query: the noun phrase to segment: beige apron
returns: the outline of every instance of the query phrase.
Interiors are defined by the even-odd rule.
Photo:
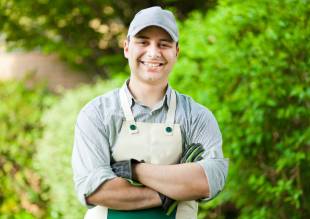
[[[165,123],[154,123],[136,122],[130,108],[124,85],[120,90],[120,99],[122,108],[126,119],[123,123],[115,145],[112,149],[112,155],[115,161],[127,160],[133,158],[139,160],[143,160],[147,163],[156,164],[177,164],[182,153],[182,138],[179,124],[174,124],[175,113],[176,109],[176,94],[172,89],[169,107]],[[176,219],[193,219],[197,218],[198,204],[196,201],[180,201],[177,207]],[[97,206],[87,211],[84,219],[106,219],[108,214],[108,209],[103,206]]]

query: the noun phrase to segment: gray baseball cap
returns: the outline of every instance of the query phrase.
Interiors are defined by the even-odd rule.
[[[132,21],[131,21],[128,32],[127,37],[131,36],[135,36],[138,32],[145,28],[149,26],[157,26],[162,28],[166,31],[168,32],[172,39],[176,42],[178,42],[178,30],[175,18],[171,11],[165,10],[158,6],[154,6],[154,7],[147,8],[142,10],[137,13]]]

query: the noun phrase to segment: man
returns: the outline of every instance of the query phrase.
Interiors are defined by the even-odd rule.
[[[89,208],[86,218],[149,218],[196,218],[198,209],[197,200],[209,200],[215,197],[223,188],[227,174],[227,161],[223,158],[221,134],[214,116],[209,110],[195,102],[189,97],[174,91],[168,84],[168,76],[177,60],[179,52],[178,38],[178,31],[175,19],[172,13],[159,7],[150,7],[137,13],[130,25],[127,39],[124,44],[124,55],[128,60],[131,72],[130,78],[125,83],[122,88],[114,90],[93,100],[82,109],[78,117],[75,130],[75,138],[72,159],[75,186],[80,201]],[[184,150],[187,148],[191,149],[195,147],[203,147],[204,152],[201,158],[196,154],[185,155]],[[180,159],[185,160],[189,157],[193,160],[188,163],[180,163]],[[139,182],[144,186],[131,185],[132,180]]]

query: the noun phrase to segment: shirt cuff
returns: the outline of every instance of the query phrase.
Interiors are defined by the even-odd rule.
[[[208,201],[216,197],[223,189],[226,181],[228,170],[228,159],[223,158],[219,159],[213,158],[207,158],[197,162],[197,163],[201,165],[203,168],[206,176],[208,180],[210,194],[209,197],[203,198],[202,197],[201,201]]]
[[[112,170],[109,165],[109,167],[100,167],[96,169],[92,170],[92,171],[88,176],[80,178],[79,180],[74,180],[78,183],[76,183],[76,187],[78,195],[78,198],[81,203],[88,208],[92,208],[96,206],[89,204],[86,202],[86,198],[98,189],[98,187],[106,181],[110,179],[112,179],[116,177],[116,176]]]

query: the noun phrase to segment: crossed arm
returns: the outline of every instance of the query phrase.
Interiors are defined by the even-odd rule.
[[[118,210],[135,210],[156,207],[161,205],[161,201],[159,196],[157,192],[147,187],[137,187],[133,186],[126,180],[120,177],[116,177],[103,183],[95,192],[86,198],[87,203],[89,204],[106,206],[106,207]]]
[[[171,165],[155,165],[143,163],[137,164],[134,168],[134,178],[146,187],[137,187],[133,186],[124,179],[118,177],[114,177],[112,170],[107,166],[110,164],[109,147],[102,147],[102,145],[109,145],[108,136],[101,137],[105,132],[99,128],[101,124],[92,124],[96,121],[98,121],[97,117],[89,119],[90,113],[87,117],[82,113],[78,120],[75,133],[75,140],[72,159],[74,174],[75,184],[80,201],[84,204],[100,205],[113,209],[124,210],[129,210],[149,208],[162,205],[158,192],[176,200],[193,200],[208,197],[213,198],[221,191],[224,185],[227,174],[228,162],[223,159],[221,144],[222,144],[220,131],[214,117],[202,118],[198,116],[194,121],[198,121],[191,125],[196,128],[187,135],[192,136],[192,133],[200,133],[194,138],[190,137],[188,142],[193,142],[200,143],[204,146],[207,153],[204,157],[205,161],[202,168],[202,163],[190,163]]]
[[[170,165],[157,165],[141,163],[134,166],[133,170],[135,179],[142,183],[146,187],[137,187],[133,186],[125,180],[119,177],[109,180],[104,183],[92,194],[85,199],[90,204],[107,206],[107,207],[119,210],[129,210],[149,208],[159,206],[162,204],[158,192],[159,192],[175,200],[193,200],[209,196],[209,190],[208,181],[203,169],[199,164],[193,163]]]

